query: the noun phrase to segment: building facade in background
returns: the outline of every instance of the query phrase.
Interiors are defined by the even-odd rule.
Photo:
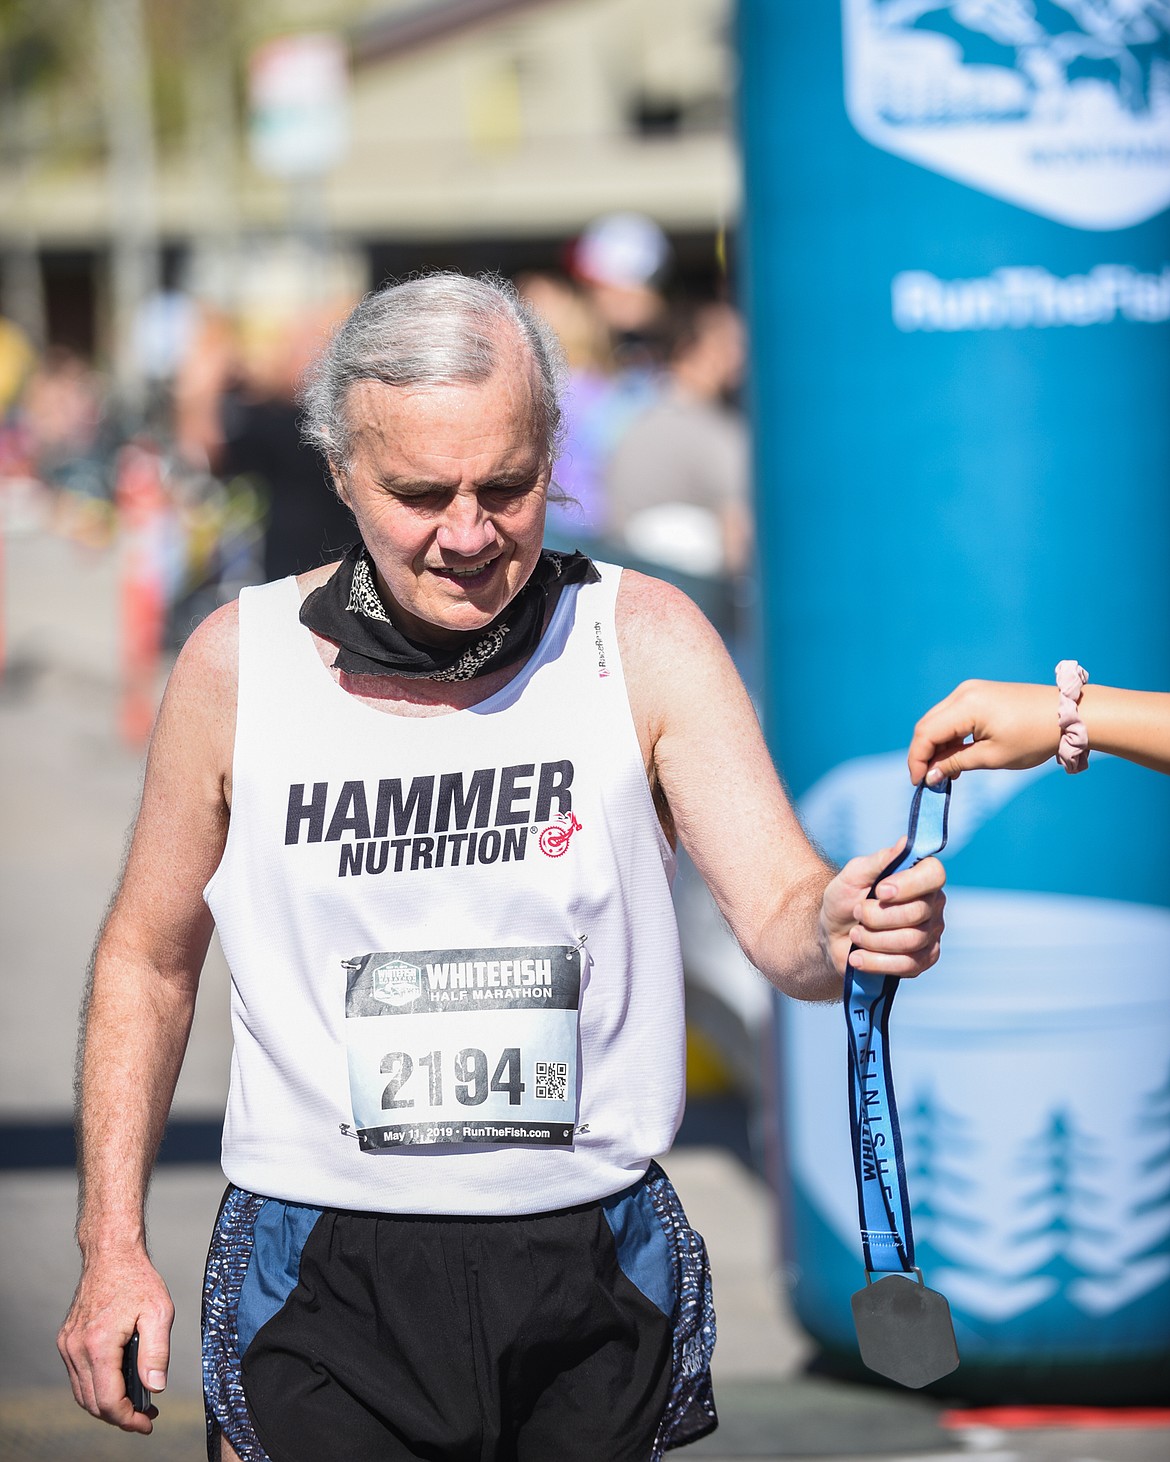
[[[6,314],[42,314],[34,333],[100,358],[110,356],[113,332],[110,262],[124,214],[113,179],[117,135],[127,136],[121,98],[103,89],[97,41],[111,14],[137,12],[146,38],[154,163],[151,215],[165,284],[178,281],[215,296],[267,274],[272,246],[291,237],[330,257],[337,278],[363,288],[392,273],[430,265],[513,270],[555,266],[565,242],[599,214],[628,208],[647,213],[669,233],[683,276],[714,273],[716,241],[738,212],[737,160],[728,117],[735,74],[730,51],[731,0],[380,0],[265,0],[246,6],[234,0],[162,5],[155,0],[94,0],[57,15],[62,0],[34,5],[12,6],[0,35],[0,100],[6,141],[0,147],[0,259]],[[347,61],[343,146],[325,171],[297,177],[267,171],[249,131],[249,79],[261,47],[306,32],[340,37]]]

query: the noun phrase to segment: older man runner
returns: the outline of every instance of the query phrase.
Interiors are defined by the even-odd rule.
[[[144,1193],[182,1059],[213,922],[232,970],[235,1050],[222,1156],[229,1184],[208,1257],[203,1357],[212,1459],[639,1459],[652,1457],[714,1426],[708,1367],[713,1330],[704,1254],[654,1156],[670,1148],[684,1104],[682,971],[669,891],[676,835],[691,854],[748,957],[781,990],[800,999],[835,999],[852,941],[861,968],[913,977],[937,959],[944,874],[930,859],[865,896],[891,850],[854,860],[835,876],[806,841],[773,769],[749,700],[716,634],[684,595],[651,578],[542,551],[542,529],[559,425],[557,347],[545,328],[500,282],[439,274],[384,290],[361,303],[327,349],[307,394],[307,419],[362,541],[342,563],[248,591],[197,629],[179,657],[160,710],[127,867],[95,954],[81,1067],[82,1278],[59,1342],[80,1405],[128,1431],[152,1429],[124,1394],[120,1350],[137,1327],[143,1383],[164,1387],[173,1307],[144,1242]]]

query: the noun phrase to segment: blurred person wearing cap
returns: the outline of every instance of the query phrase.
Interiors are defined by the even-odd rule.
[[[644,559],[697,576],[733,576],[745,571],[753,541],[749,507],[749,439],[743,416],[727,400],[742,383],[745,361],[744,329],[738,313],[729,304],[713,302],[677,304],[671,314],[668,367],[658,398],[628,425],[608,464],[606,476],[610,524],[615,537]]]
[[[562,367],[554,334],[502,280],[439,274],[368,295],[333,337],[304,392],[305,425],[362,537],[342,561],[249,590],[202,622],[179,655],[159,713],[126,867],[94,956],[79,1073],[82,1277],[58,1341],[79,1405],[127,1431],[150,1432],[152,1414],[133,1411],[121,1374],[122,1347],[139,1331],[139,1376],[152,1392],[165,1386],[173,1305],[146,1247],[144,1197],[181,1063],[213,925],[231,968],[234,1055],[222,1154],[229,1185],[213,1232],[204,1291],[204,1378],[211,1462],[320,1462],[334,1458],[646,1462],[716,1426],[709,1367],[715,1329],[705,1253],[655,1156],[669,1149],[683,1115],[685,1062],[682,966],[670,890],[677,840],[686,847],[753,965],[794,998],[836,999],[846,966],[912,978],[938,959],[943,867],[929,859],[871,888],[890,849],[831,870],[807,841],[772,764],[749,698],[717,634],[686,597],[662,581],[542,547],[548,489],[560,438]]]
[[[647,216],[636,213],[608,214],[588,225],[569,251],[570,272],[588,291],[599,314],[610,331],[619,366],[643,361],[665,316],[666,305],[660,287],[671,263],[671,246],[661,227]]]

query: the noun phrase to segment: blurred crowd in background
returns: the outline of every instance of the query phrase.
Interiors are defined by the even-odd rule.
[[[300,377],[330,329],[356,299],[352,291],[312,302],[226,312],[184,289],[180,270],[174,283],[148,298],[136,324],[136,344],[149,386],[146,401],[132,413],[120,404],[99,363],[62,344],[35,351],[17,325],[0,317],[0,485],[10,522],[35,519],[93,549],[113,548],[130,518],[153,517],[152,565],[165,601],[167,641],[173,649],[205,615],[245,585],[309,569],[353,541],[353,521],[330,488],[319,456],[300,439],[296,393]],[[674,280],[672,246],[665,232],[645,214],[619,213],[601,217],[564,246],[558,268],[516,273],[519,292],[555,327],[569,368],[567,431],[549,511],[547,541],[660,572],[689,588],[730,638],[738,635],[750,597],[752,543],[747,432],[740,402],[745,362],[744,329],[716,268],[705,291]]]

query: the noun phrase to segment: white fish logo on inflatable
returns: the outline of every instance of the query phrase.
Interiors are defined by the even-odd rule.
[[[1170,205],[1170,3],[1156,0],[843,0],[846,105],[851,122],[860,134],[879,148],[1048,218],[1091,231],[1124,228],[1143,222]]]

